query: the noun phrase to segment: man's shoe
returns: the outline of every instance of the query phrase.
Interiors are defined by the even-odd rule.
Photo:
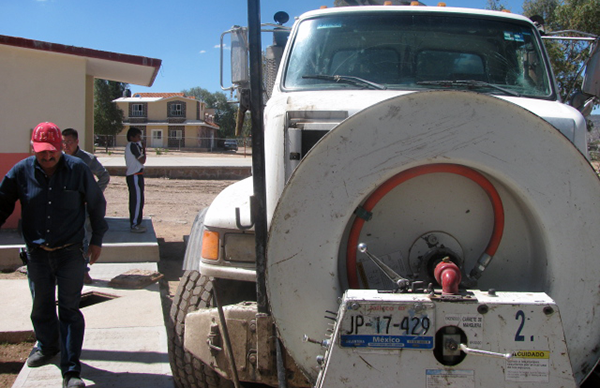
[[[82,388],[86,386],[82,379],[76,374],[68,374],[70,373],[66,374],[63,380],[63,388]]]
[[[93,280],[89,274],[89,272],[85,272],[84,277],[84,284],[88,284],[88,285],[93,283]]]
[[[26,362],[29,367],[33,368],[43,366],[49,364],[52,359],[58,354],[58,351],[56,352],[45,354],[40,350],[36,350],[33,354],[30,355]]]
[[[148,230],[145,227],[138,225],[134,226],[132,226],[130,230],[133,233],[144,233]]]

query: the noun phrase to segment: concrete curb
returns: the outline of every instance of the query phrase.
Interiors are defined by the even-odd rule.
[[[251,176],[251,167],[235,166],[228,167],[218,166],[159,166],[161,167],[146,166],[144,169],[144,176],[154,178],[186,179],[209,180],[239,180]],[[111,176],[125,176],[126,167],[122,166],[105,166]]]

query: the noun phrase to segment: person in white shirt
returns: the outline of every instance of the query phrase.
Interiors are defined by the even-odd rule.
[[[144,180],[143,171],[146,158],[145,146],[142,140],[142,132],[139,128],[131,127],[127,133],[127,137],[128,143],[125,149],[126,173],[126,180],[129,192],[130,231],[134,233],[142,233],[146,232],[146,228],[141,225],[143,218],[144,196]]]

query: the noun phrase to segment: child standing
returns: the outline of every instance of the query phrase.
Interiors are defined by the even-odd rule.
[[[127,133],[127,137],[128,143],[125,149],[126,173],[126,180],[129,192],[130,231],[133,233],[142,233],[146,232],[146,228],[141,225],[143,217],[144,195],[144,183],[143,170],[146,159],[145,146],[142,141],[142,132],[139,128],[131,127]]]

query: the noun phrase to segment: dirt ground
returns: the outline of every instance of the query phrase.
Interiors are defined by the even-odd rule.
[[[161,284],[163,291],[163,310],[168,312],[182,272],[181,267],[185,250],[184,237],[188,235],[197,212],[210,204],[215,196],[226,187],[236,181],[224,180],[220,181],[180,180],[156,178],[146,178],[144,216],[152,218],[154,228],[158,239],[160,255],[159,271],[165,275]],[[0,387],[11,387],[28,355],[32,348],[34,342],[24,342],[16,344],[0,344]],[[113,176],[105,193],[108,217],[128,217],[128,194],[125,177]],[[0,274],[0,279],[13,278],[27,278],[24,274],[17,272]]]

